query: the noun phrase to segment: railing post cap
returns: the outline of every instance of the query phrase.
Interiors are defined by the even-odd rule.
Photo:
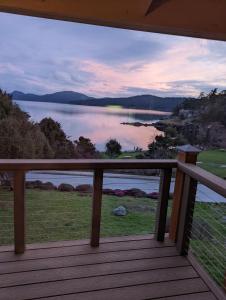
[[[177,152],[192,153],[197,153],[197,154],[201,152],[201,150],[189,144],[181,146],[179,146],[175,148],[179,151]]]

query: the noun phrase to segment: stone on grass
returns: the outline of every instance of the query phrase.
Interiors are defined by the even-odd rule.
[[[41,190],[56,190],[57,188],[53,183],[49,182],[44,182],[46,183],[42,183],[40,187]]]
[[[115,190],[114,191],[114,195],[118,197],[122,197],[125,196],[125,192],[123,190],[117,189]]]
[[[58,190],[64,192],[70,192],[74,191],[74,187],[72,185],[65,183],[63,183],[58,186]]]
[[[106,188],[108,189],[103,189],[103,194],[108,195],[114,195],[114,190],[112,189]]]
[[[40,188],[43,183],[41,182],[43,181],[37,180],[33,181],[26,181],[25,183],[25,187],[29,189],[31,189]]]
[[[153,192],[148,194],[148,198],[155,199],[156,201],[159,197],[159,193],[157,192]]]
[[[139,198],[145,197],[148,195],[143,191],[141,190],[136,188],[132,188],[132,189],[125,190],[124,192],[126,196],[138,197]]]
[[[75,190],[76,192],[85,193],[92,193],[93,191],[93,186],[89,184],[84,184],[76,186]]]
[[[118,216],[126,216],[127,214],[127,210],[124,206],[120,206],[114,209],[113,210],[113,215]]]
[[[43,182],[39,180],[34,180],[36,181],[26,181],[25,186],[28,189],[33,189],[50,190],[56,190],[57,188],[53,183],[49,182]]]

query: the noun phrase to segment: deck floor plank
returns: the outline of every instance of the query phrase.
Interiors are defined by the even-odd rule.
[[[74,266],[105,263],[108,262],[113,262],[129,260],[142,259],[164,257],[169,257],[179,255],[174,247],[161,247],[163,248],[152,249],[130,250],[126,251],[110,252],[92,254],[74,255],[70,256],[54,257],[50,257],[41,259],[31,260],[20,260],[18,257],[18,261],[8,262],[4,262],[0,263],[0,274],[6,273],[10,273],[26,271],[47,269]]]
[[[88,245],[74,245],[65,247],[61,247],[53,248],[28,250],[17,258],[12,252],[6,252],[0,253],[0,262],[11,261],[23,260],[34,259],[53,257],[65,256],[74,255],[85,254],[102,253],[111,251],[112,252],[117,251],[121,251],[135,249],[133,250],[140,249],[161,248],[166,246],[170,247],[174,246],[172,242],[168,241],[163,245],[163,243],[152,240],[142,240],[137,243],[137,241],[122,241],[115,243],[108,243],[102,244],[97,248],[92,248]]]
[[[193,279],[189,279],[180,281],[175,280],[175,281],[164,282],[152,283],[143,285],[139,285],[128,287],[101,290],[84,293],[80,293],[68,295],[63,295],[56,297],[49,298],[47,299],[61,300],[92,300],[96,299],[101,300],[111,299],[123,300],[143,300],[161,298],[168,296],[175,296],[185,294],[197,293],[202,292],[207,290],[206,286],[201,279],[197,278]]]
[[[136,260],[117,262],[99,264],[78,266],[66,267],[59,268],[53,269],[39,270],[27,272],[12,273],[8,274],[0,275],[0,287],[15,286],[13,285],[27,284],[50,281],[63,280],[73,278],[77,278],[93,276],[113,274],[122,273],[135,272],[144,270],[151,270],[171,268],[188,266],[189,264],[185,258],[176,256],[177,257],[165,257],[149,259],[140,260]]]
[[[71,293],[83,293],[89,291],[105,289],[109,289],[127,286],[131,286],[143,284],[148,284],[158,282],[184,279],[187,278],[194,278],[199,277],[192,267],[188,266],[186,267],[182,267],[173,269],[167,269],[144,271],[134,272],[119,274],[98,276],[75,279],[59,280],[59,281],[39,283],[38,284],[22,285],[13,287],[1,288],[0,298],[5,300],[12,299],[16,300],[37,298],[46,297],[54,295],[64,294]]]
[[[182,295],[170,297],[159,298],[162,300],[216,300],[215,296],[210,292],[200,292],[202,293],[189,294],[185,295]]]
[[[2,253],[0,247],[0,300],[52,299],[73,300],[143,300],[147,299],[178,300],[217,300],[213,293],[187,258],[180,256],[172,243],[167,240],[163,243],[144,237],[137,237],[133,236],[130,241],[129,237],[124,238],[110,238],[102,240],[99,248],[91,248],[87,241],[63,242],[43,244],[31,245],[26,253],[22,255],[16,255],[4,247]]]
[[[82,245],[87,245],[91,244],[89,239],[85,239],[83,240],[74,240],[54,241],[42,243],[39,243],[27,244],[26,247],[27,250],[41,249],[45,249],[71,246]],[[130,241],[151,240],[153,239],[154,235],[152,234],[147,234],[145,235],[137,235],[125,236],[109,237],[105,237],[100,239],[100,244],[110,243]],[[14,248],[12,245],[3,245],[5,246],[0,246],[0,253],[5,252],[12,252]]]

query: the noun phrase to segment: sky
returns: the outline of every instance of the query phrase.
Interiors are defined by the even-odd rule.
[[[151,94],[159,96],[198,96],[200,92],[207,92],[214,88],[221,90],[226,89],[226,42],[215,41],[193,38],[110,28],[90,25],[22,16],[4,13],[0,13],[0,88],[9,92],[17,90],[27,93],[45,94],[64,90],[80,92],[90,96],[99,97],[116,97],[120,96],[124,97],[141,94]]]

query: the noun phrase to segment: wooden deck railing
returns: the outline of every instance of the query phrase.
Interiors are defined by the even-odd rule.
[[[189,237],[190,235],[193,216],[193,213],[196,196],[197,184],[200,183],[206,186],[218,194],[224,197],[226,203],[226,181],[206,171],[195,165],[178,162],[178,168],[184,175],[184,179],[183,186],[180,197],[180,212],[178,216],[178,222],[177,235],[175,240],[177,244],[177,247],[181,255],[185,255],[188,253],[189,245]]]
[[[167,208],[172,169],[177,167],[177,160],[104,160],[100,159],[70,160],[11,160],[0,160],[0,172],[14,172],[14,235],[15,253],[22,253],[25,251],[26,239],[25,240],[26,233],[25,226],[26,222],[25,217],[25,175],[27,171],[42,170],[90,170],[94,171],[93,184],[92,226],[91,231],[91,246],[96,247],[99,245],[100,232],[101,212],[102,189],[103,183],[103,174],[106,170],[129,169],[161,169],[162,171],[160,190],[160,198],[158,212],[158,218],[156,224],[156,238],[163,241],[165,230]]]
[[[161,169],[159,193],[159,198],[156,219],[155,238],[159,241],[164,241],[169,194],[172,172],[173,167],[177,169],[171,219],[170,234],[170,238],[175,241],[178,249],[181,255],[187,255],[189,244],[189,236],[191,229],[195,199],[196,195],[197,182],[200,182],[224,197],[226,197],[226,181],[194,165],[196,161],[197,153],[193,148],[187,147],[180,149],[178,160],[95,160],[0,160],[0,172],[14,172],[14,219],[15,253],[24,253],[26,244],[25,233],[25,176],[26,172],[36,170],[94,170],[93,187],[92,225],[91,232],[91,246],[95,247],[99,245],[100,231],[102,190],[103,182],[103,174],[106,170],[129,169]]]
[[[174,194],[171,217],[170,232],[169,236],[176,244],[178,250],[181,255],[188,255],[190,241],[192,234],[192,227],[194,210],[196,198],[197,186],[200,183],[225,198],[225,204],[226,202],[226,180],[221,179],[221,178],[210,173],[195,165],[198,152],[189,153],[183,152],[183,156],[181,151],[178,156],[177,167],[177,171],[174,192]],[[224,277],[224,282],[217,282],[222,286],[224,291],[226,292],[226,268],[223,275]],[[208,259],[210,261],[214,260],[214,253],[210,253]],[[219,260],[215,261],[219,264]],[[224,248],[223,242],[221,245]]]

